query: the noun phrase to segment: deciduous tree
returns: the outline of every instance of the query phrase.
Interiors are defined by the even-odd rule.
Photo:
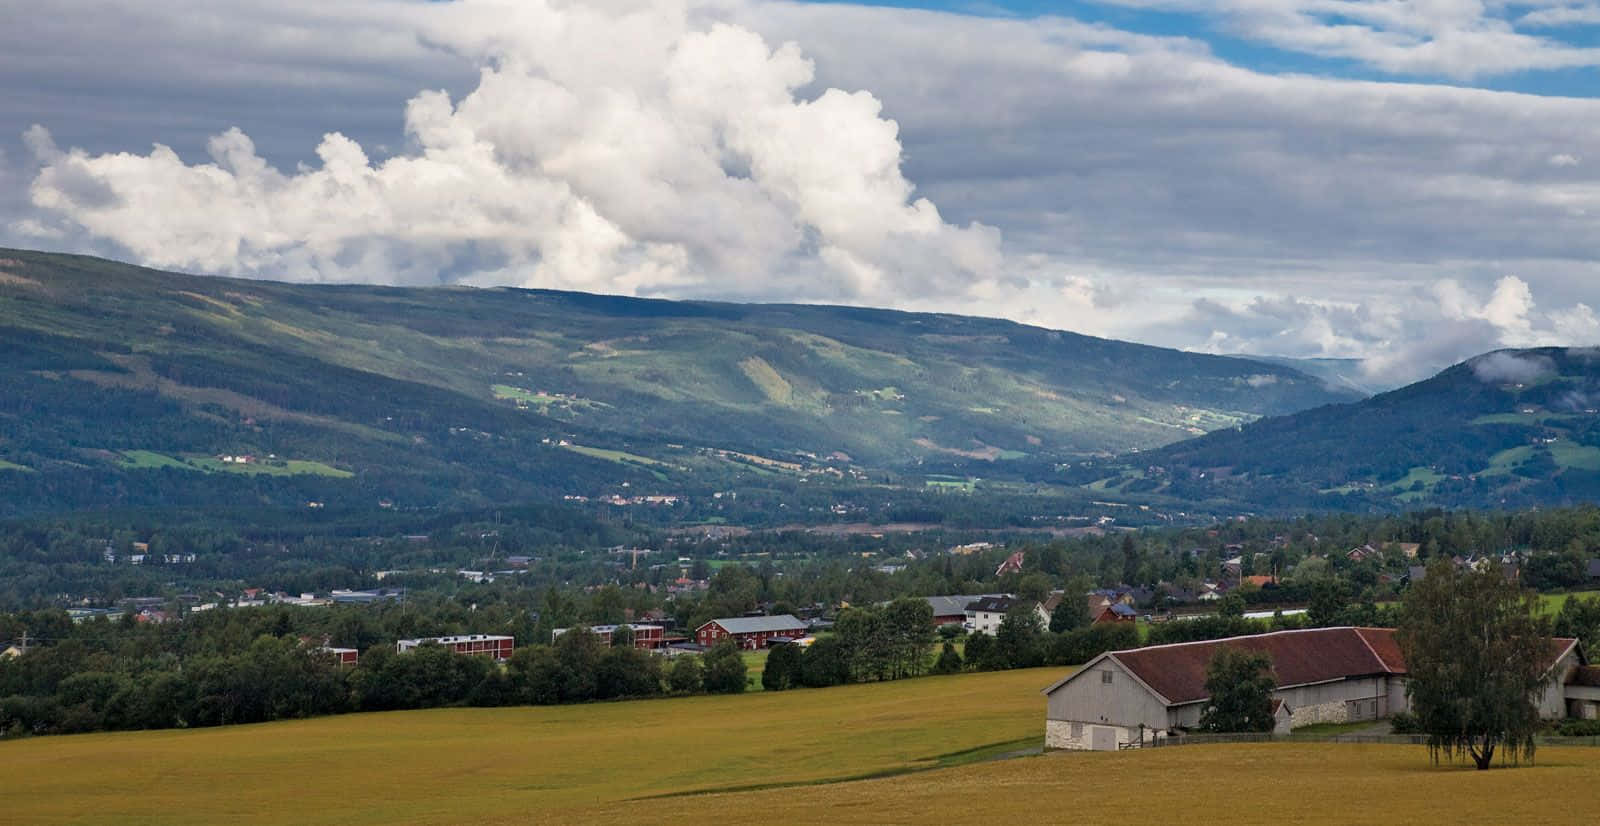
[[[1423,734],[1427,734],[1429,753],[1435,760],[1469,756],[1479,770],[1489,768],[1497,751],[1513,763],[1533,757],[1539,717],[1536,699],[1541,690],[1551,647],[1546,630],[1536,618],[1536,598],[1505,579],[1497,565],[1482,571],[1459,570],[1446,559],[1430,565],[1422,582],[1414,583],[1403,599],[1397,637],[1408,669],[1407,693]]]
[[[1271,707],[1271,694],[1276,685],[1271,669],[1271,660],[1268,654],[1225,645],[1218,648],[1208,664],[1205,686],[1210,697],[1201,711],[1200,727],[1207,731],[1223,733],[1244,732],[1267,732],[1273,730],[1274,722]]]

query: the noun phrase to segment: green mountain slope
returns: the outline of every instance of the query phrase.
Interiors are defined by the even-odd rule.
[[[1096,480],[1097,489],[1154,491],[1189,501],[1228,500],[1259,507],[1393,508],[1430,506],[1513,507],[1600,499],[1600,350],[1547,348],[1486,354],[1450,368],[1428,380],[1353,404],[1334,405],[1252,423],[1138,455],[1112,475],[1105,468],[1078,467],[1076,473]]]
[[[327,499],[450,505],[616,492],[624,482],[664,489],[718,483],[730,468],[749,473],[906,466],[941,460],[1045,463],[1161,445],[1202,432],[1354,397],[1286,367],[1111,341],[988,319],[837,307],[670,302],[535,290],[298,285],[167,273],[84,257],[0,249],[0,462],[0,490],[10,511],[113,504],[191,504],[217,500],[279,504]]]

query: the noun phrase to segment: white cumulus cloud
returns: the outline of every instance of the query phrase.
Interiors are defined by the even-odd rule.
[[[871,93],[830,88],[805,96],[814,66],[792,42],[775,46],[747,28],[706,20],[686,3],[650,1],[499,3],[461,3],[438,21],[431,37],[483,65],[476,88],[457,101],[442,91],[420,91],[404,108],[409,150],[377,162],[355,140],[330,132],[316,148],[317,163],[281,171],[263,160],[249,136],[233,128],[209,140],[209,163],[189,163],[160,143],[147,154],[60,151],[42,128],[30,130],[29,144],[41,165],[29,191],[33,205],[154,265],[294,279],[428,282],[444,280],[612,291],[781,295],[867,301],[902,294],[953,295],[997,274],[1003,263],[999,232],[980,224],[951,226],[903,175],[898,127]]]

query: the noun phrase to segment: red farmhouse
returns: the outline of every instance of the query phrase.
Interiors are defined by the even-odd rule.
[[[497,660],[506,660],[511,656],[514,645],[514,638],[510,636],[484,635],[463,635],[441,637],[398,640],[397,645],[397,653],[405,653],[427,643],[437,644],[459,654],[481,655],[490,656]]]
[[[793,616],[786,615],[713,619],[699,627],[695,634],[695,642],[704,646],[711,646],[723,639],[730,638],[742,649],[756,649],[764,647],[773,638],[799,639],[807,634],[807,625]]]

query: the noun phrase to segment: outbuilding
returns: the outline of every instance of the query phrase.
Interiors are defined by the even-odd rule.
[[[808,625],[791,615],[785,615],[712,619],[695,630],[695,641],[700,645],[709,647],[724,639],[732,639],[739,648],[751,650],[763,648],[774,638],[798,639],[807,635]]]

